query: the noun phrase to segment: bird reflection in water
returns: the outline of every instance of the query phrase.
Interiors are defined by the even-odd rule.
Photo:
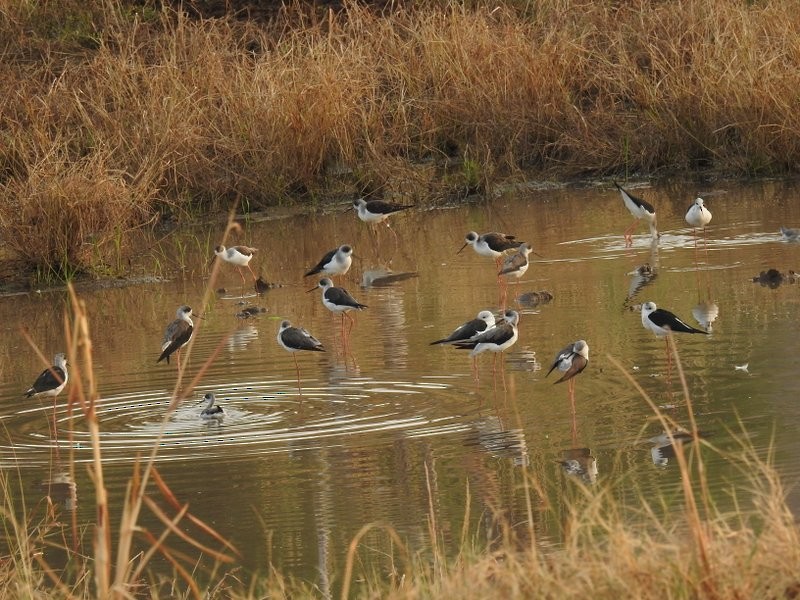
[[[651,447],[651,457],[654,465],[659,466],[667,466],[670,459],[676,457],[676,447],[696,440],[692,433],[682,429],[674,429],[671,434],[664,432],[657,436],[652,437],[648,440],[655,445]],[[707,433],[697,432],[700,439],[707,437]]]
[[[467,436],[464,445],[469,447],[474,446],[479,446],[495,458],[510,458],[515,466],[526,466],[530,463],[525,436],[523,429],[505,429],[501,419],[495,416],[489,416],[472,423],[473,428]]]
[[[657,278],[657,270],[649,263],[645,263],[627,274],[631,277],[628,293],[624,304],[628,307],[630,302],[634,300],[638,293],[645,287]]]
[[[365,270],[362,274],[361,284],[361,288],[382,287],[386,287],[405,280],[418,277],[418,272],[394,272],[385,267],[380,266]]]
[[[54,470],[51,474],[49,479],[45,479],[40,484],[40,489],[52,503],[56,503],[62,505],[64,511],[71,512],[77,508],[77,486],[67,470]]]
[[[522,307],[531,308],[550,302],[553,298],[553,294],[545,290],[533,291],[520,294],[516,299],[516,303]]]
[[[573,448],[562,451],[562,459],[558,461],[566,475],[576,478],[587,484],[594,484],[597,480],[598,472],[597,461],[589,448]]]
[[[260,336],[258,330],[252,323],[247,323],[233,331],[227,339],[227,348],[229,352],[234,352],[243,350]]]
[[[711,301],[702,301],[692,308],[692,313],[693,317],[704,329],[710,333],[712,330],[712,325],[719,315],[719,308],[717,304]]]

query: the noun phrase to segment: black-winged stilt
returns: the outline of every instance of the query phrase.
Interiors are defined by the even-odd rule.
[[[229,263],[235,265],[242,279],[243,285],[245,281],[241,267],[246,266],[250,271],[254,281],[256,281],[256,276],[249,264],[258,249],[245,246],[236,246],[227,248],[219,244],[214,251],[215,255],[224,261]]]
[[[333,313],[342,315],[342,335],[344,336],[344,320],[345,316],[353,325],[353,319],[347,313],[354,310],[363,310],[369,306],[359,303],[347,290],[341,287],[335,287],[331,279],[326,277],[321,279],[316,287],[307,290],[307,293],[311,292],[318,288],[322,288],[322,302],[325,307]]]
[[[487,351],[496,353],[492,372],[496,372],[497,354],[503,352],[514,344],[518,338],[518,332],[519,312],[512,310],[507,310],[504,314],[502,322],[469,340],[455,342],[454,346],[461,349],[471,349],[470,356],[475,359],[480,354]],[[477,377],[477,364],[475,376]]]
[[[57,438],[56,419],[56,400],[58,395],[64,388],[68,381],[67,359],[64,353],[57,353],[54,357],[54,365],[41,372],[32,385],[24,394],[27,397],[53,397],[53,434]]]
[[[634,217],[633,223],[628,227],[624,233],[624,238],[626,242],[626,246],[632,246],[632,233],[637,224],[640,219],[644,219],[647,223],[650,229],[651,235],[655,240],[659,236],[656,227],[656,215],[655,208],[649,203],[631,194],[614,181],[614,185],[619,191],[626,207]]]
[[[393,213],[414,207],[411,205],[406,205],[378,200],[371,200],[357,199],[353,201],[353,206],[361,220],[368,223],[378,223],[386,221],[389,216]]]
[[[351,266],[352,262],[353,248],[349,245],[342,245],[325,254],[321,260],[312,268],[305,273],[304,277],[306,277],[320,273],[333,276],[346,274]]]
[[[495,326],[495,318],[492,312],[488,310],[483,310],[478,313],[476,318],[468,321],[464,323],[457,328],[448,336],[430,343],[430,345],[445,344],[452,344],[456,342],[470,340],[490,329]]]
[[[577,427],[575,421],[576,412],[574,396],[575,384],[574,378],[584,370],[588,364],[589,360],[589,346],[585,340],[579,340],[570,344],[561,350],[556,356],[546,376],[547,377],[553,370],[557,370],[563,373],[562,377],[555,382],[557,384],[563,382],[568,382],[568,391],[570,399],[573,421],[573,438],[577,439]]]
[[[190,341],[193,333],[193,322],[191,317],[196,316],[188,305],[182,305],[177,309],[176,318],[166,328],[164,334],[161,348],[162,352],[156,362],[160,362],[165,359],[169,365],[171,355],[177,352],[178,364],[179,369],[181,368],[180,361],[180,349]]]
[[[41,372],[32,385],[24,394],[27,397],[56,397],[66,386],[68,379],[67,360],[64,353],[57,353],[54,358],[54,365]]]
[[[692,327],[679,318],[673,313],[667,310],[658,308],[654,302],[650,301],[643,304],[641,310],[641,319],[643,326],[651,331],[657,336],[665,338],[668,365],[671,365],[671,356],[669,352],[669,340],[671,333],[709,334],[708,332]]]
[[[294,359],[297,373],[298,387],[300,391],[300,373],[296,355],[297,352],[304,351],[325,352],[324,348],[320,341],[310,334],[306,329],[292,326],[290,320],[283,320],[280,324],[277,336],[277,341],[286,351],[291,353]]]
[[[516,241],[514,236],[496,232],[491,232],[480,235],[472,230],[465,235],[465,242],[456,254],[461,253],[469,244],[478,255],[496,259],[495,260],[499,269],[500,267],[501,258],[510,251],[518,249],[524,242]]]

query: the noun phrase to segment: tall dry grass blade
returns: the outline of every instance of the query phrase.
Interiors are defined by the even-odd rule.
[[[430,471],[427,460],[424,464],[426,488],[428,499],[428,515],[427,519],[428,525],[428,530],[435,570],[441,575],[444,559],[440,550],[439,537],[434,500],[434,495],[431,484]]]
[[[176,517],[171,518],[150,498],[145,496],[144,501],[149,509],[165,524],[170,531],[187,543],[197,548],[203,552],[211,556],[216,560],[227,563],[232,563],[234,559],[203,544],[187,533],[177,527],[177,523],[182,519],[185,512],[188,511],[188,505],[184,505]]]
[[[163,545],[162,540],[155,538],[149,531],[143,531],[143,535],[150,544],[151,551],[157,549],[169,562],[187,584],[191,591],[193,597],[197,600],[201,600],[203,596],[197,583],[192,576],[180,563],[170,550]],[[165,530],[164,537],[168,534]]]
[[[346,561],[340,598],[343,600],[349,600],[350,596],[350,589],[356,553],[361,540],[365,535],[374,529],[382,529],[388,534],[392,541],[400,549],[406,573],[412,572],[412,564],[407,549],[394,528],[389,525],[378,523],[371,523],[362,526],[353,538],[348,546],[348,551],[346,557]]]
[[[112,567],[111,554],[111,533],[107,492],[104,481],[99,426],[96,413],[96,402],[99,397],[94,376],[93,357],[93,348],[88,316],[84,302],[79,300],[72,284],[67,285],[72,313],[72,328],[68,316],[65,316],[65,332],[68,361],[72,366],[72,376],[70,380],[70,398],[75,398],[82,412],[89,431],[89,437],[92,450],[92,461],[89,471],[95,490],[95,502],[96,516],[94,542],[94,571],[97,597],[108,597],[110,590],[110,576]]]
[[[212,537],[240,557],[241,554],[232,543],[227,540],[215,530],[203,521],[194,516],[188,512],[185,517],[189,520],[204,532]],[[154,467],[152,473],[153,479],[162,495],[169,504],[176,510],[182,511],[186,505],[181,505],[174,494],[160,475],[157,468]],[[223,562],[231,562],[227,560]]]
[[[693,478],[685,454],[683,444],[677,443],[673,435],[674,424],[655,404],[649,396],[618,360],[607,354],[606,358],[612,363],[639,392],[654,412],[661,423],[674,448],[681,476],[681,483],[686,509],[686,513],[692,535],[695,542],[695,551],[697,552],[704,575],[701,585],[703,592],[711,598],[717,597],[714,589],[710,583],[713,579],[713,571],[709,556],[709,543],[703,521],[698,508],[694,491],[692,486]],[[694,436],[698,433],[695,425]],[[675,340],[671,340],[673,348]],[[688,398],[688,390],[684,390]],[[694,422],[693,414],[690,421]]]

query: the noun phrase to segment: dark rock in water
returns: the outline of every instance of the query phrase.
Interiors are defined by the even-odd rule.
[[[256,293],[260,295],[263,294],[269,290],[282,287],[282,285],[278,283],[272,283],[265,281],[261,275],[256,280],[254,285]]]
[[[766,271],[761,271],[759,275],[752,278],[752,281],[760,284],[760,285],[772,288],[776,288],[785,282],[790,283],[795,283],[798,277],[794,271],[790,270],[787,275],[773,268],[771,268]]]
[[[548,302],[553,299],[553,295],[547,291],[543,290],[541,291],[527,292],[518,296],[516,300],[518,304],[526,306],[534,306]]]
[[[267,309],[263,307],[252,306],[243,309],[243,310],[235,314],[236,317],[242,319],[247,319],[259,315],[259,314],[267,312]]]

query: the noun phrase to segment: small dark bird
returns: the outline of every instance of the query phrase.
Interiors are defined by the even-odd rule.
[[[205,420],[221,421],[224,417],[224,412],[222,407],[215,404],[216,401],[214,393],[206,393],[201,401],[206,403],[206,405],[200,413],[201,418]]]

